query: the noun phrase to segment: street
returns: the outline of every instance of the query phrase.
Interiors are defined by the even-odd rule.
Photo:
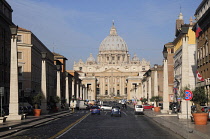
[[[16,134],[9,138],[19,139],[20,138],[43,138],[41,139],[50,138],[56,138],[67,139],[71,138],[75,139],[102,138],[106,139],[109,138],[147,138],[176,139],[183,138],[178,135],[160,126],[150,119],[144,115],[134,115],[133,108],[128,107],[127,109],[122,109],[122,117],[110,117],[110,111],[102,111],[100,115],[91,115],[89,110],[78,110],[72,115],[67,116],[58,120],[50,122],[46,124],[26,130]]]

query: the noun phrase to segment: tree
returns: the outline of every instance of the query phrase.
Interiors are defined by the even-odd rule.
[[[33,97],[32,100],[33,104],[36,110],[37,109],[39,108],[39,105],[41,105],[41,101],[43,96],[42,97],[42,93],[39,93]]]
[[[158,107],[158,102],[162,101],[163,100],[161,96],[154,96],[149,100],[156,103],[156,107]]]
[[[140,100],[142,103],[146,103],[148,101],[147,98],[142,98],[141,96]]]
[[[207,97],[205,93],[205,89],[202,87],[197,87],[192,91],[193,93],[193,97],[191,101],[193,101],[194,105],[195,103],[197,113],[201,113],[202,112],[201,107],[200,105],[206,103],[208,98]]]

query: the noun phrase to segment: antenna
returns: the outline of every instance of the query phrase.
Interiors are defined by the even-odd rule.
[[[53,43],[53,54],[54,52],[54,41]]]
[[[180,5],[180,14],[181,12],[181,3]]]

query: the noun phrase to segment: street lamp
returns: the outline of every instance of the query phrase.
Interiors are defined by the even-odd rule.
[[[14,41],[14,38],[17,34],[18,26],[14,25],[11,25],[10,28],[11,34]]]
[[[41,52],[42,59],[46,59],[47,57],[47,52]]]
[[[158,65],[159,64],[154,64],[154,68],[157,69]]]
[[[162,53],[163,53],[164,60],[165,59],[167,59],[168,54],[167,49],[164,49]]]

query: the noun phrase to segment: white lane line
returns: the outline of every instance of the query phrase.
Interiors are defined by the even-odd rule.
[[[127,116],[128,116],[123,110],[122,112]]]
[[[62,136],[72,129],[73,128],[82,121],[89,115],[90,115],[90,113],[88,114],[78,122],[70,128],[60,135],[56,137],[56,139],[60,138]]]

